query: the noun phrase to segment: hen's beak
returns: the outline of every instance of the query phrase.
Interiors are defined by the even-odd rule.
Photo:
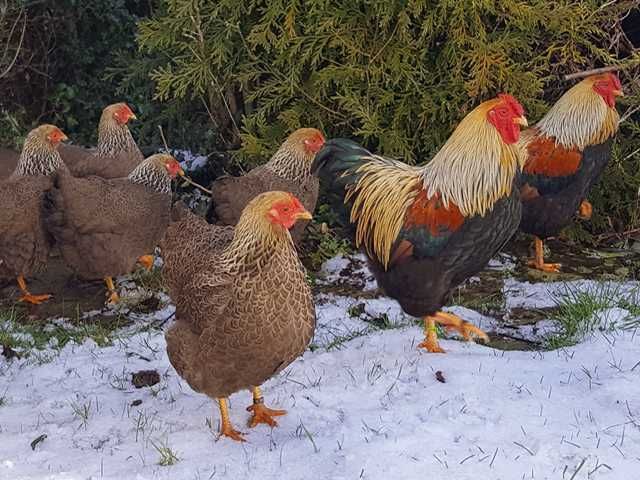
[[[66,141],[68,140],[68,136],[65,134],[63,132],[61,138],[60,136],[60,141]]]
[[[612,90],[613,95],[616,96],[624,97],[624,93],[623,90],[619,89],[621,90],[615,89],[617,90]]]
[[[514,118],[514,123],[522,126],[523,127],[528,127],[528,123],[525,117],[523,116],[519,116],[521,117]]]
[[[184,177],[185,175],[185,173],[183,169],[181,168],[177,171],[177,175],[181,177]]]
[[[137,116],[135,114],[131,113],[129,116],[129,120],[137,120]]]
[[[302,210],[302,211],[295,214],[295,219],[298,220],[310,220],[312,219],[312,215],[306,210]]]

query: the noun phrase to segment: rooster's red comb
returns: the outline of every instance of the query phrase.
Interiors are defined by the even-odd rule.
[[[515,97],[509,94],[505,93],[498,94],[498,98],[511,107],[515,114],[519,116],[524,115],[524,109]]]

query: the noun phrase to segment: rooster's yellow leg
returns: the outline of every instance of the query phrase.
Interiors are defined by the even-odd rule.
[[[424,318],[424,330],[425,340],[418,344],[418,348],[423,348],[432,353],[446,353],[439,345],[438,341],[436,325],[435,324],[436,320],[436,316],[428,316]]]
[[[113,304],[114,304],[118,302],[120,298],[115,288],[114,283],[112,277],[105,277],[104,281],[107,287],[108,293],[107,292],[108,298],[108,302],[106,303]]]
[[[230,438],[236,441],[242,442],[246,441],[242,435],[242,433],[235,430],[232,425],[229,416],[227,402],[226,398],[217,398],[218,403],[221,417],[220,426],[220,434],[219,438],[225,436]]]
[[[26,282],[23,276],[21,275],[17,277],[17,282],[22,294],[18,301],[25,302],[37,305],[42,303],[46,301],[51,298],[51,294],[36,295],[32,295],[28,290]]]
[[[591,217],[593,212],[593,208],[591,204],[588,200],[584,199],[581,203],[581,204],[578,211],[578,216],[583,220],[589,220]]]
[[[560,271],[561,265],[560,263],[544,263],[544,250],[543,241],[539,238],[535,236],[535,259],[529,261],[528,264],[529,266],[542,271],[556,273]]]
[[[464,339],[468,341],[477,338],[482,340],[487,343],[490,341],[486,333],[477,327],[455,315],[444,312],[437,312],[434,319],[440,324],[446,327],[446,328],[455,330],[461,334]]]
[[[254,387],[252,391],[253,395],[253,404],[247,408],[247,411],[252,411],[253,415],[249,421],[248,426],[252,428],[261,423],[267,424],[272,427],[276,427],[279,424],[271,417],[284,415],[288,412],[285,410],[276,410],[268,408],[264,404],[264,399],[261,391],[259,387]]]
[[[137,261],[139,263],[148,271],[151,271],[154,264],[154,256],[152,255],[142,255],[144,256],[139,257]]]

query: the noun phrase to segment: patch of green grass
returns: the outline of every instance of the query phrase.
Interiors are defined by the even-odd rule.
[[[150,271],[143,268],[136,269],[132,276],[135,283],[149,291],[156,292],[166,292],[166,288],[162,274],[162,269],[154,267]]]
[[[357,338],[367,335],[369,329],[365,328],[366,329],[351,331],[344,335],[336,336],[334,338],[330,343],[326,345],[325,349],[328,351],[340,349],[345,343]]]
[[[70,342],[79,344],[89,338],[102,347],[112,344],[115,331],[130,322],[121,316],[111,317],[97,317],[85,319],[77,317],[64,322],[37,320],[30,319],[21,308],[0,309],[0,344],[8,346],[25,356],[33,356],[40,359],[46,359],[46,355],[35,354],[46,349],[58,350],[63,348]]]
[[[159,466],[170,466],[176,464],[180,460],[176,453],[170,448],[166,442],[162,443],[156,443],[152,441],[151,442],[152,445],[160,455],[160,458],[158,462]]]
[[[567,285],[562,293],[555,296],[556,310],[554,318],[559,324],[560,330],[547,341],[549,348],[553,349],[572,346],[597,329],[606,330],[622,326],[609,322],[598,313],[604,310],[616,307],[624,308],[630,311],[638,311],[639,307],[635,304],[632,310],[631,306],[633,301],[628,294],[623,294],[619,285],[608,283],[601,283],[589,291],[580,290],[573,286]]]

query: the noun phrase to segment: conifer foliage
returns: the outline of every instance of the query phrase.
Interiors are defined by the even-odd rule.
[[[199,98],[226,145],[241,146],[241,158],[263,157],[290,131],[301,126],[316,126],[330,135],[356,136],[375,150],[413,162],[427,158],[446,140],[456,123],[477,103],[503,90],[515,94],[525,106],[530,121],[535,121],[572,83],[561,81],[563,74],[608,64],[627,67],[621,76],[628,91],[626,105],[638,104],[638,67],[640,56],[621,33],[620,20],[639,4],[638,0],[617,2],[550,0],[271,0],[164,0],[156,15],[139,25],[139,45],[147,54],[162,52],[166,60],[151,75],[155,83],[158,99]],[[617,148],[618,160],[615,168],[623,169],[626,187],[637,180],[638,158],[628,144]],[[629,117],[619,136],[638,148],[638,128]],[[598,196],[606,204],[607,194]]]

